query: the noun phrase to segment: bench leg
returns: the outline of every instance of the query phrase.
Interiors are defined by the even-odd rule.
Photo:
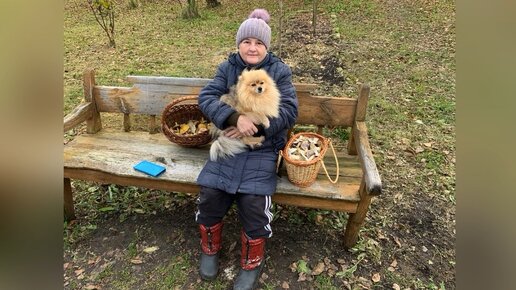
[[[69,178],[64,178],[64,209],[65,219],[68,221],[75,219],[75,215],[73,201],[71,183]]]
[[[361,227],[363,223],[369,208],[371,201],[371,197],[365,191],[365,183],[363,179],[359,190],[360,192],[361,200],[359,201],[356,213],[350,213],[346,227],[344,237],[344,248],[348,249],[354,246],[358,239],[358,234]]]

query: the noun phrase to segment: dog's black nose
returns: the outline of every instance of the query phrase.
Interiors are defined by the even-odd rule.
[[[261,88],[263,87],[258,87],[257,89],[258,93],[261,93],[263,89]]]

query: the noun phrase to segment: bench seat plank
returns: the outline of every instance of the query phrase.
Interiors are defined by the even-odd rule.
[[[164,190],[197,193],[198,187],[195,182],[198,175],[208,157],[209,145],[202,148],[185,148],[171,143],[163,134],[150,134],[146,132],[123,132],[110,129],[104,129],[95,134],[85,134],[78,136],[64,147],[64,177],[69,178],[138,186]],[[321,168],[316,182],[308,188],[299,188],[288,181],[285,172],[278,182],[277,192],[274,196],[275,201],[281,203],[307,207],[320,208],[355,212],[357,203],[360,199],[358,192],[362,173],[357,157],[348,155],[344,152],[339,152],[340,175],[338,184],[331,184]],[[167,166],[167,170],[158,178],[154,178],[134,170],[133,166],[143,159]],[[325,160],[330,175],[335,172],[335,163],[332,155],[329,151]]]

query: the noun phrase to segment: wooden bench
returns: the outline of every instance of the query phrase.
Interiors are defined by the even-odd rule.
[[[159,131],[155,116],[160,116],[165,106],[173,99],[187,95],[197,95],[210,79],[139,76],[128,76],[127,80],[133,83],[132,87],[99,86],[95,84],[94,70],[86,69],[83,76],[84,101],[64,118],[64,132],[86,121],[86,134],[79,135],[64,146],[64,210],[66,219],[75,219],[70,178],[109,184],[115,184],[186,193],[199,193],[196,178],[208,157],[209,145],[202,148],[185,148],[172,143]],[[321,133],[323,126],[352,127],[347,150],[337,150],[340,167],[339,181],[335,184],[330,183],[322,170],[314,184],[307,188],[300,188],[290,183],[285,172],[279,179],[276,192],[273,196],[273,201],[282,204],[347,212],[350,213],[344,235],[344,246],[350,248],[356,243],[359,230],[364,220],[373,196],[381,193],[381,180],[370,147],[365,121],[369,87],[363,84],[359,89],[358,98],[313,96],[309,93],[314,89],[315,85],[295,83],[299,104],[299,116],[296,124],[315,125]],[[168,170],[158,178],[150,177],[133,169],[134,165],[143,159],[164,164]],[[102,112],[122,113],[124,130],[102,129],[101,116]],[[131,114],[148,115],[148,131],[131,131]],[[329,149],[325,160],[329,173],[336,172],[334,157]]]

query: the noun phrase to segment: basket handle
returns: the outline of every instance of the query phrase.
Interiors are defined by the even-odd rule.
[[[336,171],[336,176],[335,180],[332,180],[332,179],[328,173],[323,160],[321,160],[321,163],[326,174],[331,183],[335,184],[338,181],[339,177],[339,164],[334,148],[330,138],[329,143],[329,144],[332,150],[336,163],[337,168]]]
[[[282,157],[283,159],[283,150],[280,150],[279,153],[279,155],[276,166],[276,173],[280,172],[279,171],[279,169],[281,162]]]
[[[196,95],[188,95],[186,96],[177,98],[170,102],[167,107],[171,108],[172,107],[177,104],[184,101],[197,99],[199,97]]]

